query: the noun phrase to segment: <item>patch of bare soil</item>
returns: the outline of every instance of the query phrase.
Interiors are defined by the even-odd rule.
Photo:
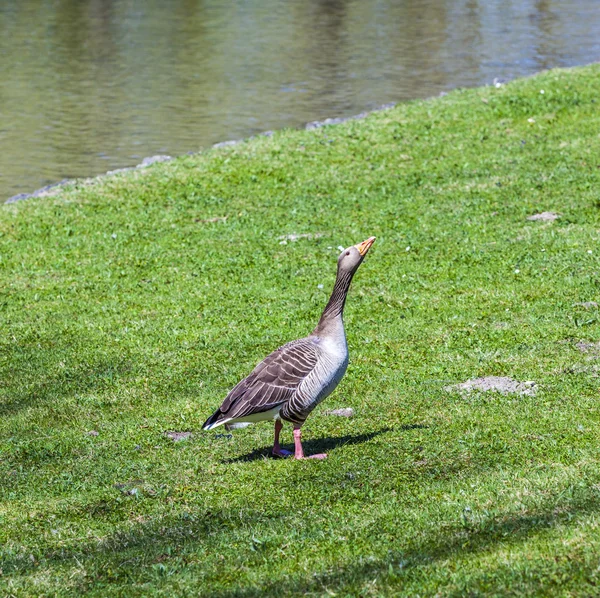
[[[541,213],[535,214],[528,217],[527,216],[527,220],[532,221],[553,221],[560,217],[559,215],[553,212],[543,212]]]
[[[349,418],[354,416],[354,410],[351,408],[341,408],[339,409],[329,410],[324,412],[325,415],[330,415]]]
[[[204,219],[195,219],[194,222],[205,223],[207,223],[226,222],[228,216],[223,216],[219,217],[215,217]]]
[[[186,440],[192,436],[191,432],[187,432],[167,431],[169,432],[165,432],[165,436],[175,442]]]
[[[596,309],[600,306],[597,302],[593,301],[587,301],[589,302],[585,302],[575,303],[574,306],[577,306],[582,307],[589,310],[590,309]]]
[[[535,396],[537,389],[537,384],[532,381],[519,382],[508,377],[490,376],[468,380],[462,383],[445,387],[445,390],[449,392],[456,391],[462,392],[481,391],[493,391],[505,394],[515,393],[520,395]]]
[[[600,342],[591,342],[581,341],[575,344],[577,349],[584,353],[592,353],[596,354],[600,353]]]
[[[291,233],[293,234],[283,235],[279,237],[280,241],[280,244],[287,244],[288,241],[294,242],[300,239],[317,239],[322,237],[325,235],[322,233]]]
[[[583,374],[588,375],[593,378],[597,378],[599,377],[598,373],[600,366],[592,364],[591,365],[579,364],[576,364],[556,371],[562,374],[567,374],[574,375]],[[595,358],[591,357],[593,358],[588,358],[590,361]]]

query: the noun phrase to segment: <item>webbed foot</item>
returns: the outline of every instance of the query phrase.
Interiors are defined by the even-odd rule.
[[[322,460],[326,459],[328,455],[325,453],[319,453],[321,454],[316,454],[303,457],[305,459],[315,459]]]
[[[273,448],[272,452],[272,456],[280,458],[285,458],[292,455],[293,453],[284,449],[278,448],[279,449]]]

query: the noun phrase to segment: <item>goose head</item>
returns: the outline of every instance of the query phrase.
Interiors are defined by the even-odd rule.
[[[354,273],[360,265],[372,245],[376,239],[376,237],[371,237],[361,243],[348,247],[342,251],[338,259],[338,271],[343,272]]]

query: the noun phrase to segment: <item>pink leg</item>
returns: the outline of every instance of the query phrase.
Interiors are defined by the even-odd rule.
[[[295,448],[295,458],[298,459],[312,458],[313,459],[323,459],[327,458],[327,454],[323,453],[311,455],[305,458],[301,442],[301,431],[300,427],[294,427],[293,436],[294,434]]]
[[[281,420],[275,420],[275,428],[274,445],[272,451],[272,455],[280,457],[286,457],[292,454],[291,452],[281,448],[279,442],[279,438],[280,432],[283,427]]]

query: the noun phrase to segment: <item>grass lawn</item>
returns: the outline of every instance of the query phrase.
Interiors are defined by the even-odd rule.
[[[0,206],[0,595],[183,596],[523,596],[591,596],[600,592],[600,314],[595,301],[600,301],[600,65],[551,72],[502,86],[456,91],[444,97],[402,105],[361,120],[311,131],[286,131],[67,188],[55,196]],[[302,432],[307,452],[329,452],[324,462],[270,459],[273,425],[262,424],[234,432],[201,432],[201,425],[233,385],[272,349],[313,330],[333,284],[338,250],[372,236],[379,238],[354,279],[345,312],[351,365],[339,388],[309,418]],[[537,383],[535,394],[449,393],[447,386],[488,374]],[[554,221],[529,221],[527,217],[546,210],[561,215]],[[327,409],[353,407],[352,419],[325,415]],[[173,441],[168,432],[193,432],[186,440]],[[282,244],[281,235],[312,234]],[[285,427],[282,441],[291,448],[291,428]]]

